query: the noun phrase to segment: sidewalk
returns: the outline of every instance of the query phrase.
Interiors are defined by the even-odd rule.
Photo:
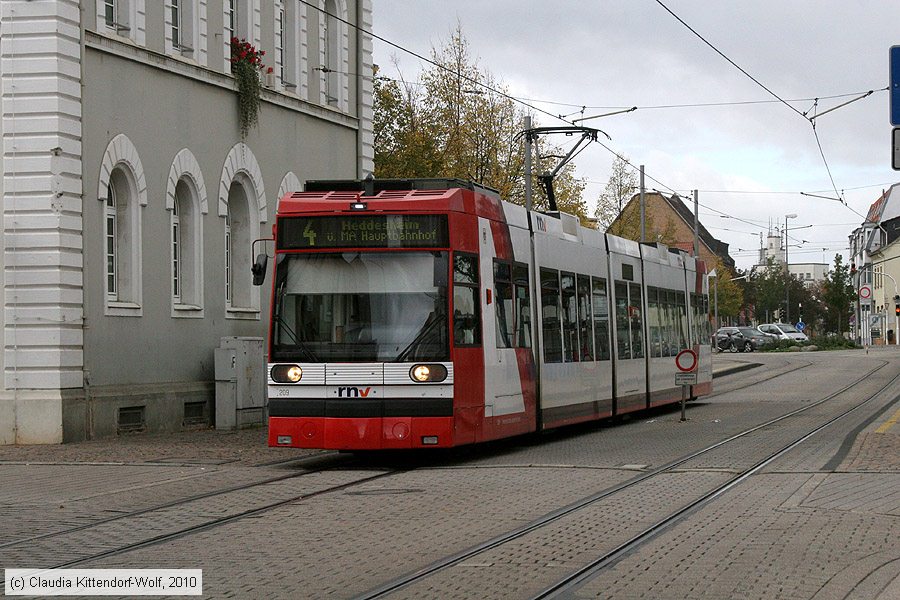
[[[231,464],[244,467],[264,465],[298,459],[322,451],[287,448],[271,448],[267,446],[267,429],[263,427],[233,431],[219,431],[212,429],[191,430],[172,433],[136,434],[58,445],[12,446],[0,446],[0,463],[52,463],[110,464],[191,465],[212,465]]]
[[[762,363],[754,359],[753,354],[729,353],[714,353],[712,356],[713,370],[713,379],[762,366]]]

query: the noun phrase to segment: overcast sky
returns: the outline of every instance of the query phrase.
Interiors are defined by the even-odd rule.
[[[900,181],[900,173],[891,170],[891,129],[887,88],[889,46],[900,43],[900,0],[663,0],[664,4],[727,57],[800,112],[810,111],[817,97],[819,113],[872,89],[875,94],[816,119],[818,136],[836,187],[849,206],[833,200],[804,197],[799,192],[836,196],[809,121],[775,98],[720,56],[654,0],[374,0],[374,33],[423,56],[446,42],[458,22],[481,66],[507,85],[511,94],[555,115],[586,116],[637,105],[638,111],[584,122],[611,135],[607,146],[647,170],[647,187],[683,193],[699,189],[701,220],[714,236],[726,242],[740,269],[756,263],[761,233],[784,222],[785,214],[796,213],[789,226],[792,242],[790,262],[829,262],[847,246],[847,237],[870,206],[887,186]],[[576,158],[578,175],[589,182],[585,193],[591,210],[609,177],[613,153],[594,144]],[[417,58],[375,40],[375,61],[387,77],[397,77],[396,57],[406,79],[413,79],[422,66]],[[540,114],[540,125],[563,125],[561,121]],[[656,107],[712,103],[745,103],[724,106]]]

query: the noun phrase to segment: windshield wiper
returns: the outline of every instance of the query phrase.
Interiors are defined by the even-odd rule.
[[[446,320],[446,314],[441,314],[436,316],[433,320],[425,324],[423,328],[404,350],[397,355],[395,362],[401,362],[415,349],[422,344],[438,325],[444,323]]]
[[[304,342],[300,340],[294,332],[283,319],[276,315],[273,320],[279,328],[282,328],[287,333],[291,340],[309,362],[319,362],[317,357]]]

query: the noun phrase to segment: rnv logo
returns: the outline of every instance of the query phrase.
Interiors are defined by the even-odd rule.
[[[371,390],[371,387],[368,387],[361,389],[357,387],[338,387],[338,397],[346,397],[348,398],[353,397],[355,398],[360,397],[364,398],[368,396]]]

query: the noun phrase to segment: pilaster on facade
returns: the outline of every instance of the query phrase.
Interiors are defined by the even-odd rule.
[[[371,0],[359,0],[358,57],[359,68],[358,87],[357,91],[359,100],[358,112],[359,126],[359,147],[358,151],[359,161],[358,176],[363,179],[369,174],[374,172],[374,137],[373,122],[374,118],[373,79],[365,74],[374,73],[373,52],[373,39],[371,33],[373,24]]]
[[[4,373],[4,404],[19,402],[18,393],[27,390],[48,390],[43,396],[49,415],[59,410],[59,389],[83,387],[82,161],[81,89],[80,85],[81,39],[80,9],[78,1],[32,2],[25,0],[4,0],[0,5],[0,73],[2,77],[2,130],[4,292],[3,305]],[[61,423],[41,423],[40,410],[14,410],[15,420],[0,420],[0,437],[8,437],[11,427],[17,441],[61,442]],[[29,408],[34,408],[39,399],[31,398]]]

